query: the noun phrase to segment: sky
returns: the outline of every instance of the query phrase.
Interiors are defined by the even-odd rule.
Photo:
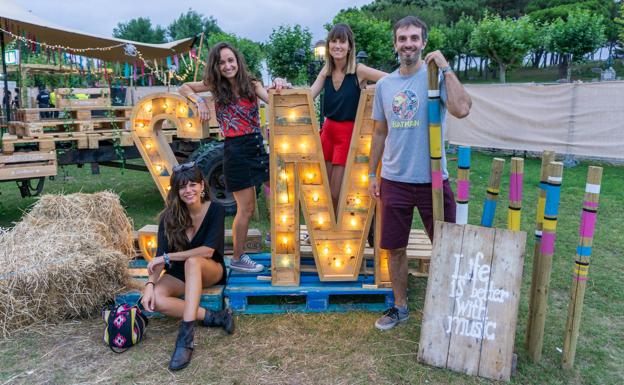
[[[35,14],[56,24],[98,35],[111,36],[113,29],[119,22],[141,17],[149,17],[153,25],[158,24],[165,27],[190,8],[206,16],[211,15],[217,19],[218,24],[224,31],[261,42],[266,41],[273,29],[283,24],[299,24],[308,28],[313,35],[313,42],[325,38],[326,34],[323,25],[328,22],[342,9],[361,6],[373,0],[205,0],[201,1],[193,0],[180,2],[159,0],[105,0],[13,0],[18,4]]]

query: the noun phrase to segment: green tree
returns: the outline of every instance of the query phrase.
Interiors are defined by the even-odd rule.
[[[458,21],[445,29],[446,41],[446,52],[443,52],[448,61],[456,59],[457,67],[457,71],[459,71],[459,65],[461,60],[461,56],[464,55],[467,69],[470,52],[470,41],[471,35],[477,24],[471,16],[462,15]]]
[[[436,50],[440,50],[448,61],[452,60],[452,58],[449,58],[450,55],[447,50],[447,44],[445,31],[441,29],[436,27],[432,27],[428,32],[428,40],[425,48],[422,55],[425,55]]]
[[[171,40],[176,40],[196,36],[203,32],[207,36],[214,33],[222,32],[221,28],[218,26],[217,21],[213,16],[206,17],[199,13],[189,8],[187,12],[182,14],[167,27],[168,34]]]
[[[549,25],[549,46],[550,51],[563,55],[564,60],[560,64],[560,76],[565,76],[569,82],[571,78],[571,64],[583,61],[585,55],[592,52],[603,45],[606,41],[605,32],[605,28],[602,16],[594,15],[587,11],[583,10],[570,11],[566,20],[559,18]]]
[[[267,61],[270,73],[275,77],[281,77],[286,78],[294,84],[299,85],[303,85],[308,83],[308,68],[313,59],[313,55],[311,46],[312,36],[308,29],[297,24],[293,26],[283,25],[273,30],[266,45]]]
[[[324,27],[329,31],[333,25],[340,23],[344,23],[350,26],[354,34],[356,52],[365,51],[368,55],[368,59],[367,64],[373,67],[388,71],[392,69],[396,64],[395,56],[393,50],[393,46],[392,27],[389,21],[378,20],[367,13],[352,7],[351,9],[340,11],[334,18],[331,24],[328,24]]]
[[[515,20],[508,18],[502,18],[497,15],[491,15],[487,14],[476,26],[470,38],[470,47],[478,54],[489,58],[499,66],[499,78],[503,84],[506,80],[506,72],[508,69],[521,64],[528,51],[532,48],[533,41],[536,37],[534,27],[526,17]]]
[[[447,22],[446,18],[445,11],[442,7],[435,5],[430,5],[428,1],[418,0],[378,0],[363,6],[360,9],[376,19],[389,21],[392,26],[395,22],[408,15],[413,15],[417,16],[429,26],[443,25]]]
[[[222,32],[219,32],[208,35],[207,44],[209,48],[220,42],[225,42],[229,43],[237,49],[244,57],[249,70],[253,75],[260,79],[261,77],[261,67],[264,56],[260,44],[252,41],[246,38],[242,38],[235,35]]]
[[[134,41],[148,43],[163,43],[166,41],[165,34],[166,34],[165,29],[158,25],[152,26],[150,18],[138,17],[140,18],[132,19],[127,22],[119,22],[113,30],[113,36],[117,38]]]
[[[618,37],[620,45],[624,47],[624,3],[623,1],[620,5],[619,17],[618,15],[615,19],[614,18],[618,33]]]

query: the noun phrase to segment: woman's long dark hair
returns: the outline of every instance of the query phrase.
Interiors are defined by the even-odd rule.
[[[170,182],[171,187],[167,195],[165,208],[160,215],[164,225],[165,233],[170,250],[174,252],[187,250],[190,243],[186,234],[186,230],[193,226],[187,205],[180,199],[179,194],[180,188],[191,182],[199,183],[204,181],[204,196],[200,198],[202,202],[209,200],[208,194],[206,190],[208,187],[203,174],[199,167],[194,166],[190,168],[175,172],[171,175]]]
[[[253,101],[256,97],[255,90],[253,82],[258,80],[249,73],[244,57],[231,45],[225,42],[219,42],[210,51],[208,57],[208,62],[205,68],[203,78],[203,83],[208,87],[218,103],[224,105],[236,102],[238,98],[248,99]],[[219,66],[221,51],[226,48],[232,51],[237,61],[238,69],[235,79],[236,83],[236,91],[238,95],[235,94],[229,81],[221,76],[221,72]]]

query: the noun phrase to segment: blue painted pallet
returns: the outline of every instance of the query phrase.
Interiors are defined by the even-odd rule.
[[[224,285],[217,285],[203,290],[200,300],[200,306],[208,309],[217,311],[223,309],[223,297]],[[147,274],[146,269],[147,265],[147,261],[140,259],[134,259],[129,262],[129,269],[133,279],[143,282],[147,280]],[[119,294],[115,298],[115,303],[118,305],[122,303],[126,303],[135,304],[139,299],[142,294],[138,291],[134,290]],[[149,317],[162,317],[162,314],[155,312],[144,312]]]
[[[357,281],[345,282],[321,282],[317,273],[309,272],[301,272],[300,286],[271,286],[270,271],[266,270],[260,274],[231,271],[229,275],[224,293],[228,306],[237,313],[246,314],[256,314],[298,312],[338,312],[356,310],[381,311],[393,305],[394,299],[391,288],[374,288],[374,276],[368,276],[360,275]],[[249,299],[261,297],[305,297],[305,303],[293,303],[261,304],[249,303]],[[271,258],[269,253],[262,253],[251,256],[254,260],[266,266],[270,266]],[[314,263],[312,258],[302,259],[302,264]],[[341,300],[333,304],[331,300]]]

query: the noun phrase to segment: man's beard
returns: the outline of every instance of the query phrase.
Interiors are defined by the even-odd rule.
[[[400,55],[400,59],[401,63],[405,66],[410,66],[418,62],[418,61],[420,57],[420,51],[413,51],[412,55]]]

